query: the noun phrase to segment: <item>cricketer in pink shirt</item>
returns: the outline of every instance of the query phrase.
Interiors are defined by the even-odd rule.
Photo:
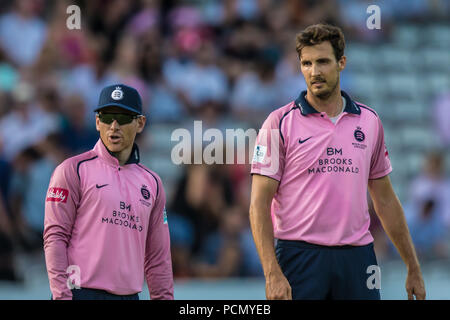
[[[384,140],[383,128],[380,119],[373,109],[353,101],[345,92],[341,92],[345,102],[345,108],[334,125],[324,112],[318,113],[305,99],[306,91],[303,91],[298,99],[272,112],[265,121],[257,138],[251,173],[264,175],[279,181],[279,187],[273,198],[271,210],[275,238],[287,240],[300,240],[316,244],[332,246],[343,245],[352,245],[359,246],[371,243],[373,239],[369,231],[370,220],[367,201],[367,180],[387,176],[392,170]]]
[[[162,182],[158,175],[139,163],[139,151],[132,134],[130,140],[126,140],[137,116],[120,113],[122,106],[112,107],[113,103],[126,103],[127,94],[134,97],[138,93],[123,85],[106,89],[106,98],[100,99],[101,111],[117,112],[97,115],[97,127],[101,126],[100,138],[92,150],[66,160],[55,169],[50,181],[45,206],[44,246],[48,275],[53,299],[72,299],[73,295],[70,284],[89,289],[98,289],[114,295],[133,295],[141,292],[145,275],[151,299],[173,299],[173,279],[170,249],[169,231],[165,207],[166,197]],[[131,152],[127,161],[121,164],[116,156],[105,146],[106,142],[113,148],[124,141],[130,141]],[[121,101],[113,101],[107,105],[109,96]],[[72,283],[78,278],[80,283]]]
[[[271,299],[357,299],[380,300],[381,278],[368,285],[367,270],[378,266],[369,229],[370,220],[367,201],[368,193],[372,199],[375,211],[389,237],[399,252],[408,269],[405,287],[409,299],[424,299],[426,294],[418,260],[409,232],[401,204],[393,189],[389,176],[392,169],[385,144],[382,124],[376,112],[370,108],[354,101],[340,88],[340,74],[345,68],[348,58],[344,55],[345,38],[341,28],[327,24],[316,24],[307,27],[296,35],[295,44],[301,71],[307,87],[295,101],[271,113],[264,123],[257,139],[252,164],[252,186],[249,215],[253,235],[266,279],[266,298]],[[278,239],[274,248],[274,238]]]

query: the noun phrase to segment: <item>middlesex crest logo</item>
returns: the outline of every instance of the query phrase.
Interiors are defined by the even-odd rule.
[[[150,197],[150,193],[148,189],[147,190],[147,186],[143,185],[141,189],[141,194],[144,198],[144,199],[148,200]]]
[[[142,202],[140,203],[148,207],[150,207],[152,203],[150,199],[151,195],[149,190],[148,189],[146,185],[142,185],[141,189],[141,193],[142,197],[146,200],[141,199],[138,201]]]
[[[365,134],[362,132],[361,127],[358,126],[356,130],[354,131],[354,135],[355,139],[359,142],[363,142],[365,139]]]
[[[363,132],[361,127],[357,126],[357,127],[354,132],[354,137],[357,142],[352,143],[352,145],[356,148],[362,149],[363,150],[367,148],[367,145],[362,143],[365,139],[366,138],[364,132]]]
[[[115,100],[119,100],[123,99],[123,92],[121,88],[121,87],[118,86],[118,88],[117,86],[113,92],[112,91],[111,98]]]
[[[46,201],[67,203],[67,200],[69,192],[67,189],[52,187],[48,190]]]

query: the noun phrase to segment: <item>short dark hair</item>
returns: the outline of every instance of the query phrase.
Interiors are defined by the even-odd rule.
[[[329,41],[333,48],[336,60],[340,60],[344,53],[345,43],[344,34],[340,28],[332,25],[326,24],[317,24],[306,27],[306,29],[296,35],[296,50],[300,60],[302,49],[307,46],[311,46],[319,44],[325,41]]]

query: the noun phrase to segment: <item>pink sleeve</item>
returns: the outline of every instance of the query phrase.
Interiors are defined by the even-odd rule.
[[[385,176],[389,174],[392,170],[387,148],[385,144],[384,134],[384,130],[380,119],[377,117],[378,127],[378,132],[377,139],[371,160],[369,179],[377,179]]]
[[[284,168],[285,156],[285,151],[284,142],[280,133],[279,123],[280,121],[275,113],[271,113],[264,123],[259,131],[255,144],[254,152],[251,165],[251,174],[260,174],[274,179],[280,181],[281,179]]]
[[[173,277],[171,256],[170,247],[170,238],[166,212],[165,207],[166,198],[165,191],[159,178],[157,182],[159,186],[159,193],[157,197],[156,202],[151,214],[147,239],[145,258],[145,273],[149,290],[150,296],[152,300],[173,300]]]
[[[43,232],[45,257],[49,281],[53,299],[57,300],[62,299],[72,300],[72,294],[67,284],[68,274],[66,273],[68,265],[67,248],[70,239],[75,218],[77,204],[79,200],[79,184],[78,177],[74,168],[65,162],[56,168],[50,181],[49,187],[45,201],[44,234]]]

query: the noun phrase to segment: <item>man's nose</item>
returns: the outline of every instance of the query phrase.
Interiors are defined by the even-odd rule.
[[[321,75],[320,68],[317,66],[318,65],[313,63],[311,69],[311,74],[314,78],[314,76],[318,76]]]
[[[111,129],[118,129],[120,126],[116,119],[115,118],[111,124]]]

